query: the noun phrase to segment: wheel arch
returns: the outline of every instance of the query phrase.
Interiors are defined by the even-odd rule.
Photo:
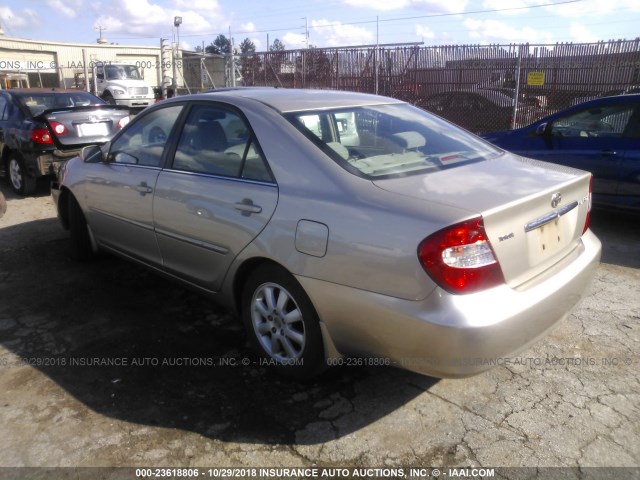
[[[246,260],[239,266],[235,272],[232,284],[232,295],[233,307],[239,318],[243,315],[241,305],[243,288],[250,275],[257,269],[264,265],[270,265],[282,269],[288,273],[295,279],[295,275],[280,263],[272,259],[264,257],[254,257]],[[326,325],[320,317],[319,324],[323,342],[324,353],[325,359],[336,358],[344,356],[336,347],[332,337]],[[305,292],[317,314],[318,309],[310,295],[305,290]],[[303,290],[305,288],[300,285]]]
[[[271,265],[285,270],[290,273],[283,265],[271,259],[264,257],[254,257],[246,260],[238,267],[234,274],[232,285],[232,289],[233,307],[240,316],[241,310],[242,291],[247,280],[253,271],[264,265]]]
[[[68,188],[63,186],[60,190],[60,193],[57,206],[59,218],[64,228],[67,230],[69,229],[69,213],[68,204],[69,196],[74,196]]]

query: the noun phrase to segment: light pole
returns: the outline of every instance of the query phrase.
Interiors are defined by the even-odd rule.
[[[175,42],[175,49],[173,49],[173,95],[177,97],[177,61],[179,50],[179,28],[182,23],[182,16],[174,16],[174,26],[177,32],[177,42]]]

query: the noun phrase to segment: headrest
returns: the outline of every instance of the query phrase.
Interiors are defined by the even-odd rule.
[[[426,145],[426,140],[420,133],[413,131],[409,131],[407,132],[402,132],[394,134],[392,136],[395,142],[399,144],[403,149],[416,149],[422,147]]]

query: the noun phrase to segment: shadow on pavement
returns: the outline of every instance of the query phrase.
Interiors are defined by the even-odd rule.
[[[632,268],[640,268],[640,214],[594,208],[592,212],[591,229],[602,242],[602,263],[617,265]]]
[[[232,314],[213,305],[211,301],[117,258],[105,256],[90,264],[78,264],[69,259],[67,240],[56,235],[57,219],[46,219],[0,229],[0,236],[20,234],[35,240],[24,245],[0,246],[0,341],[4,347],[39,370],[81,402],[98,413],[120,420],[159,427],[183,429],[221,440],[245,443],[317,444],[348,434],[385,416],[430,388],[438,380],[391,368],[339,367],[310,383],[297,383],[277,378],[255,361],[245,346],[245,338],[241,327]],[[312,424],[349,415],[340,430],[321,425],[315,429]],[[27,370],[14,371],[18,389],[20,373]],[[303,436],[295,433],[305,428]]]

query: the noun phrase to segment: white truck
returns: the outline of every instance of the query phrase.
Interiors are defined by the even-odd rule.
[[[153,88],[146,83],[135,64],[122,62],[96,62],[92,64],[91,75],[91,81],[90,85],[91,91],[102,98],[110,104],[125,105],[131,108],[143,108],[156,102]]]

